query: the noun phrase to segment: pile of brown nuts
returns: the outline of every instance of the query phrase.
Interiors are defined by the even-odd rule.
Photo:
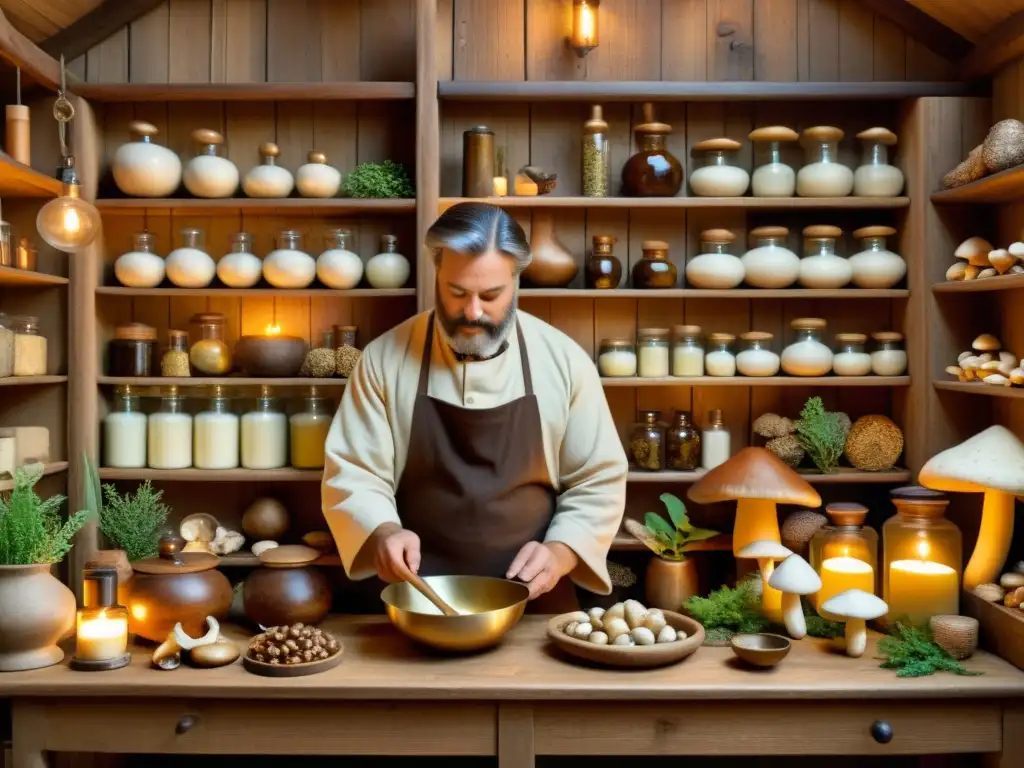
[[[250,642],[247,653],[249,657],[256,661],[272,664],[294,664],[305,663],[327,659],[340,651],[338,640],[322,630],[299,622],[290,626],[278,626],[270,627],[263,633],[254,637]]]

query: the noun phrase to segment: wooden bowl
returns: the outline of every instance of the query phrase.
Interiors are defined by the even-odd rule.
[[[299,372],[308,350],[308,343],[302,338],[286,336],[242,336],[237,342],[234,348],[234,361],[241,371],[253,377],[293,377]]]
[[[742,634],[734,635],[730,640],[730,646],[738,658],[751,665],[765,668],[774,666],[787,656],[792,646],[791,640],[780,635],[767,633],[758,634]]]
[[[548,623],[547,635],[560,649],[573,656],[588,661],[619,668],[651,668],[676,663],[696,652],[704,642],[705,634],[703,626],[693,619],[671,611],[662,611],[669,626],[686,633],[687,639],[647,646],[625,646],[599,645],[566,635],[563,628],[578,616],[578,611],[553,617]]]
[[[344,648],[339,639],[339,647],[337,652],[328,658],[315,661],[291,665],[273,664],[258,661],[249,657],[247,652],[242,656],[243,666],[248,672],[262,676],[284,678],[310,675],[326,671],[338,666],[342,662]]]

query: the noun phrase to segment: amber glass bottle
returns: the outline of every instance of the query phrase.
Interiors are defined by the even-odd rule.
[[[678,275],[676,266],[668,260],[669,250],[669,245],[666,241],[652,240],[642,241],[642,259],[633,266],[633,287],[649,289],[670,288],[675,287]]]
[[[614,289],[619,287],[622,275],[622,264],[613,254],[613,246],[618,241],[616,237],[608,235],[594,235],[593,240],[593,249],[586,263],[586,279],[588,288],[601,289]]]
[[[653,105],[646,102],[643,106],[644,122],[634,128],[639,149],[624,165],[622,173],[622,193],[627,196],[642,197],[662,196],[667,197],[675,196],[681,188],[684,177],[683,167],[677,158],[670,153],[666,146],[666,138],[672,131],[672,126],[654,120]]]

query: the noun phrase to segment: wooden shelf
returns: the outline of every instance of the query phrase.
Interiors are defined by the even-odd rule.
[[[522,288],[518,294],[524,298],[663,298],[725,298],[748,299],[856,299],[905,298],[910,295],[909,289],[803,289],[799,288],[785,289],[759,289],[755,288],[721,289],[676,288],[670,289],[636,289],[632,288],[604,289],[580,289]]]
[[[43,476],[51,475],[66,471],[68,467],[68,461],[61,461],[57,462],[49,462],[44,464]],[[14,482],[13,478],[0,478],[0,491],[5,491],[10,490],[14,487]]]
[[[964,281],[947,281],[934,284],[931,289],[935,293],[963,293],[986,292],[1009,290],[1024,288],[1024,275],[1002,275],[1002,276]]]
[[[244,386],[303,387],[317,386],[322,387],[344,387],[348,379],[340,378],[317,378],[297,377],[277,378],[236,376],[220,377],[129,377],[100,376],[97,382],[102,385],[128,385],[138,387],[164,387],[174,385],[181,387]]]
[[[1019,668],[1024,670],[1024,611],[1017,608],[1012,609],[1000,604],[990,603],[964,590],[961,594],[961,612],[965,615],[977,619],[979,623],[981,645],[984,649],[996,654]]]
[[[10,386],[47,385],[65,383],[69,380],[67,375],[45,375],[43,376],[13,376],[0,378],[0,387]]]
[[[284,215],[304,214],[321,216],[326,215],[357,214],[373,215],[416,212],[416,200],[407,198],[377,199],[332,198],[324,199],[302,198],[273,198],[263,199],[241,198],[205,199],[184,198],[105,198],[96,200],[96,206],[101,212],[110,214],[167,211],[206,212],[212,215],[232,215],[241,212],[258,212],[270,215],[277,213]]]
[[[822,484],[866,483],[876,484],[902,483],[911,480],[911,473],[907,470],[897,468],[884,472],[868,472],[845,467],[834,473],[824,474],[813,471],[797,471],[807,482],[815,485]],[[702,469],[691,471],[662,471],[658,472],[630,471],[628,475],[628,483],[673,483],[686,484],[695,482],[706,474],[707,470]]]
[[[444,197],[440,198],[440,205],[444,207],[467,201],[483,202],[507,208],[607,208],[622,209],[729,208],[775,210],[800,209],[881,209],[904,208],[910,205],[909,197],[858,197],[808,198],[797,197],[781,198],[753,197],[703,197],[689,196],[667,197],[595,197],[542,195],[538,196],[470,198]]]
[[[39,172],[17,161],[4,152],[0,151],[0,198],[11,197],[52,198],[59,196],[63,185],[58,179]]]
[[[146,468],[130,469],[100,467],[98,471],[101,479],[118,480],[187,481],[256,482],[300,482],[319,481],[323,474],[323,469],[307,470],[294,469],[290,467],[266,470],[231,469],[225,470],[205,470],[192,468],[175,470],[162,470]]]
[[[498,101],[647,101],[670,100],[705,101],[772,100],[812,101],[858,99],[894,100],[930,96],[965,96],[975,93],[968,84],[957,82],[880,81],[876,82],[814,82],[718,81],[675,82],[667,81],[479,81],[452,80],[438,82],[438,95],[443,100]]]
[[[980,204],[1014,202],[1024,197],[1024,164],[999,172],[962,186],[936,192],[931,195],[931,201],[938,204],[945,203]]]
[[[812,386],[833,387],[901,387],[910,385],[910,376],[887,377],[883,376],[846,377],[836,376],[814,377],[779,376],[769,377],[746,377],[740,376],[726,377],[701,376],[703,377],[672,377],[652,378],[630,377],[601,377],[602,384],[607,387],[642,387],[655,386],[710,387],[732,386],[745,387],[808,387]]]
[[[23,270],[10,267],[0,266],[0,286],[37,287],[43,287],[65,285],[69,283],[69,278],[28,270]]]
[[[302,82],[246,83],[184,83],[78,84],[72,89],[76,94],[93,101],[110,102],[234,101],[275,101],[360,100],[402,100],[415,98],[415,84],[411,82],[368,82],[356,81],[315,83]]]
[[[268,287],[257,287],[245,289],[236,289],[213,286],[205,288],[180,288],[176,287],[134,288],[119,286],[101,286],[96,289],[97,295],[132,296],[162,296],[253,297],[272,297],[276,296],[299,297],[348,298],[371,298],[416,297],[416,288],[384,289],[361,288],[346,290],[338,290],[325,288],[283,289]]]
[[[732,552],[732,533],[726,533],[694,543],[689,548],[688,552],[707,552],[711,551]],[[613,540],[611,550],[616,551],[647,551],[647,547],[626,530],[620,530]]]
[[[991,397],[1018,399],[1024,399],[1024,388],[993,385],[978,381],[965,382],[955,381],[933,381],[934,389],[949,391],[968,393]]]
[[[238,552],[225,555],[219,557],[219,567],[257,567],[262,565],[258,556],[249,552],[240,551]],[[325,554],[320,556],[317,560],[313,561],[312,565],[324,567],[341,567],[341,561],[339,555],[335,554]]]

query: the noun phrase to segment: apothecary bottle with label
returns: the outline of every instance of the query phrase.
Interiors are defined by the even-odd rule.
[[[736,355],[736,370],[740,375],[755,377],[767,377],[777,375],[780,367],[780,358],[771,348],[773,334],[765,332],[752,331],[741,334],[740,338],[745,347]]]
[[[643,122],[634,128],[639,149],[625,164],[622,171],[622,192],[624,196],[643,197],[659,196],[668,197],[675,196],[681,188],[684,177],[683,168],[679,161],[667,148],[667,137],[672,131],[672,127],[665,123],[655,121],[653,103],[643,103]]]
[[[736,358],[732,350],[732,345],[735,340],[735,336],[727,333],[712,333],[707,336],[707,350],[705,356],[705,372],[707,376],[727,377],[736,376]]]
[[[666,433],[664,425],[660,423],[661,412],[657,410],[639,411],[637,422],[633,425],[630,435],[630,448],[629,453],[637,469],[647,471],[659,471],[665,468]]]
[[[701,254],[687,262],[685,273],[687,284],[696,288],[713,289],[729,289],[734,288],[743,282],[745,274],[743,263],[740,258],[732,254],[728,250],[736,239],[734,233],[725,229],[711,229],[700,232]]]
[[[694,325],[679,325],[674,327],[674,334],[672,350],[672,376],[682,377],[699,376],[704,376],[704,360],[705,352],[701,335],[701,327]]]
[[[715,138],[696,143],[692,149],[701,164],[692,171],[689,180],[692,193],[697,196],[710,197],[736,197],[745,195],[751,178],[746,168],[738,167],[736,153],[743,147],[738,141],[726,138]]]
[[[147,450],[147,416],[141,410],[138,395],[128,386],[118,388],[113,405],[113,410],[103,418],[103,432],[104,466],[116,468],[146,468]]]
[[[638,364],[635,344],[632,340],[624,338],[608,338],[600,341],[598,357],[598,367],[601,377],[633,377],[637,375]]]
[[[905,374],[908,363],[907,354],[903,345],[904,338],[901,333],[886,331],[873,333],[872,338],[875,344],[875,348],[871,354],[872,374],[883,376],[901,376]]]
[[[305,469],[315,469],[324,467],[325,444],[327,435],[333,416],[327,401],[315,387],[310,387],[308,395],[302,399],[302,410],[290,417],[290,444],[291,465],[296,468]]]
[[[599,289],[613,289],[618,288],[622,277],[622,265],[618,258],[613,254],[613,248],[618,239],[610,235],[594,235],[593,240],[593,249],[586,262],[586,280],[588,288]]]
[[[813,225],[804,228],[804,255],[800,262],[799,277],[799,285],[805,288],[828,289],[842,288],[851,281],[853,270],[848,260],[837,254],[836,245],[837,239],[842,236],[842,230],[837,227],[825,225]]]
[[[890,130],[883,127],[873,127],[858,133],[856,137],[863,142],[863,155],[862,164],[855,170],[853,195],[866,196],[889,197],[897,196],[902,192],[904,184],[904,175],[899,168],[889,163],[888,148],[897,144],[897,135]]]
[[[853,231],[854,238],[860,241],[861,250],[848,258],[852,273],[852,283],[859,288],[875,288],[884,289],[893,287],[903,279],[907,271],[907,266],[902,257],[887,248],[886,238],[896,235],[896,229],[888,226],[868,226]]]
[[[793,376],[825,376],[832,370],[833,352],[821,339],[826,327],[826,320],[819,318],[796,318],[790,324],[795,334],[795,340],[784,349],[781,358],[781,367],[786,374]]]
[[[804,130],[801,138],[806,151],[805,165],[797,172],[796,189],[797,195],[804,197],[841,197],[850,195],[853,189],[854,179],[853,171],[841,163],[838,156],[838,147],[845,134],[841,129],[831,126],[817,126]]]
[[[828,615],[820,608],[825,602],[841,592],[851,589],[858,589],[871,594],[876,594],[878,587],[877,580],[878,534],[874,529],[864,524],[868,509],[859,503],[842,502],[827,504],[826,513],[831,521],[817,531],[811,539],[809,550],[809,562],[821,578],[822,587],[813,597],[813,602],[819,613],[829,620],[842,620]]]
[[[669,470],[682,471],[691,471],[699,468],[701,460],[701,440],[700,433],[691,420],[691,415],[689,411],[676,411],[674,423],[669,427],[667,434],[666,465]]]
[[[610,174],[610,143],[608,135],[609,126],[603,117],[603,111],[601,105],[592,105],[590,118],[584,123],[582,141],[582,177],[583,195],[587,197],[605,197],[609,196]]]
[[[860,333],[842,333],[835,336],[835,349],[832,365],[833,372],[838,376],[864,376],[871,374],[871,357],[865,350],[867,335]]]
[[[242,467],[249,469],[272,469],[284,467],[288,462],[288,452],[289,428],[288,417],[277,409],[269,386],[263,384],[254,409],[244,414],[241,419],[241,444],[240,459]]]
[[[786,241],[789,231],[786,227],[774,226],[763,226],[752,229],[750,233],[755,245],[741,257],[745,281],[748,285],[759,288],[776,289],[789,287],[798,279],[800,268],[800,258],[787,247]]]
[[[185,399],[179,393],[178,386],[170,386],[164,391],[158,411],[148,417],[148,466],[155,469],[182,469],[191,467],[193,458],[193,417],[185,411]]]
[[[669,259],[669,243],[661,240],[644,240],[642,244],[642,258],[633,266],[633,288],[656,289],[673,288],[676,284],[678,275],[676,266]]]
[[[640,328],[637,333],[638,374],[642,378],[661,378],[669,376],[670,370],[670,361],[669,328]]]
[[[213,394],[206,408],[194,417],[194,441],[193,462],[195,467],[201,469],[231,469],[239,466],[239,417],[230,411],[230,402],[223,388],[219,385],[214,387]]]
[[[754,142],[755,166],[751,181],[752,194],[756,197],[788,197],[794,195],[796,182],[796,174],[793,167],[783,161],[781,147],[781,143],[799,140],[799,135],[793,130],[785,126],[767,126],[753,130],[748,137]]]
[[[230,350],[223,338],[223,331],[226,319],[222,313],[200,313],[192,317],[192,323],[199,327],[199,340],[194,342],[189,353],[191,365],[202,374],[213,376],[222,375],[230,371],[232,363]]]

